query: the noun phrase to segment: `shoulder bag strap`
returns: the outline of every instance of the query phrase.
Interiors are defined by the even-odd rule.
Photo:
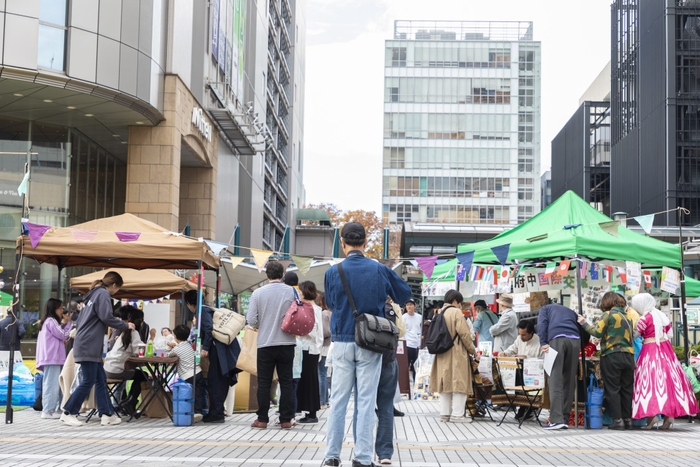
[[[492,325],[494,325],[496,324],[493,319],[493,312],[492,312],[489,310],[485,310],[485,314],[486,312],[488,317]]]
[[[340,277],[342,283],[354,316],[357,317],[358,313],[350,290],[347,281],[346,276],[344,272],[342,267],[342,263],[338,263],[338,270]]]

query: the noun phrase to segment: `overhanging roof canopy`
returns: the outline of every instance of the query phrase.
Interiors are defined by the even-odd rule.
[[[296,209],[296,221],[328,221],[330,224],[330,217],[327,211],[320,209]]]
[[[117,272],[124,279],[124,284],[113,298],[124,298],[157,299],[181,291],[197,290],[197,285],[165,270],[139,270],[120,268],[103,270],[70,279],[70,287],[82,293],[86,293],[91,287],[93,282],[103,278],[108,271]]]
[[[540,260],[567,258],[576,256],[595,261],[605,260],[634,261],[646,266],[664,266],[680,268],[680,248],[671,244],[635,233],[622,226],[617,227],[617,237],[607,233],[600,227],[599,223],[611,222],[610,218],[595,209],[572,191],[568,191],[546,209],[524,223],[485,242],[458,245],[458,253],[474,251],[474,263],[498,264],[498,260],[490,248],[511,244],[507,261]]]
[[[78,266],[110,268],[115,267],[138,269],[197,269],[200,260],[205,267],[215,269],[220,266],[219,258],[211,251],[205,242],[174,234],[156,224],[128,213],[121,215],[99,219],[66,228],[53,228],[45,233],[34,250],[28,236],[17,237],[17,252],[22,252],[23,256],[33,258],[39,262],[53,264],[61,267]],[[117,233],[139,233],[138,238],[133,241],[120,241],[116,234]],[[76,236],[87,232],[95,237],[88,241],[77,241]]]
[[[254,156],[257,152],[254,146],[254,142],[250,140],[251,136],[246,129],[246,125],[238,121],[237,117],[227,109],[208,109],[209,114],[219,130],[223,133],[231,145],[237,150],[240,155],[249,156]]]

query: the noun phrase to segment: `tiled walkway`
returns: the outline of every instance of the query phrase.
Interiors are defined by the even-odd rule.
[[[97,418],[81,429],[67,427],[57,420],[42,420],[36,412],[30,410],[15,413],[14,425],[0,425],[0,466],[104,465],[193,466],[321,466],[325,444],[326,414],[321,412],[320,424],[301,426],[287,432],[276,428],[251,430],[254,414],[237,414],[227,418],[226,424],[175,427],[166,419],[142,419],[112,427],[101,427]],[[471,424],[440,423],[438,416],[438,401],[406,401],[399,406],[407,415],[396,419],[396,450],[392,464],[407,467],[501,466],[671,466],[692,465],[700,463],[700,425],[681,421],[669,432],[657,432],[568,429],[564,431],[546,432],[534,422],[528,422],[519,430],[510,415],[501,427],[490,421],[478,421]],[[345,466],[351,466],[352,440],[348,417],[346,444],[342,455]]]

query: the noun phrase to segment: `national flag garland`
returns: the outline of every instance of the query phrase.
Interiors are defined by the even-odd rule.
[[[553,275],[557,268],[556,267],[556,263],[547,263],[544,275],[544,278],[547,278]]]
[[[558,273],[558,274],[562,276],[566,274],[569,270],[571,261],[569,260],[564,260],[559,264]]]

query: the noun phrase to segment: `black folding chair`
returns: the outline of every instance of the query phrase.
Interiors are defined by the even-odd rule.
[[[517,417],[516,406],[527,407],[525,414],[532,413],[541,427],[542,423],[539,418],[541,410],[543,396],[542,394],[543,388],[532,386],[525,386],[522,378],[523,360],[515,357],[499,357],[495,362],[498,367],[498,371],[500,376],[499,383],[505,395],[508,402],[508,407],[502,419],[497,426],[499,426],[503,423],[506,417],[511,410]],[[516,379],[515,385],[510,385],[506,386],[503,382],[504,380],[502,371],[505,369],[514,370],[516,374]],[[518,426],[520,429],[525,419],[525,416],[519,420]],[[521,378],[517,377],[520,373]]]

